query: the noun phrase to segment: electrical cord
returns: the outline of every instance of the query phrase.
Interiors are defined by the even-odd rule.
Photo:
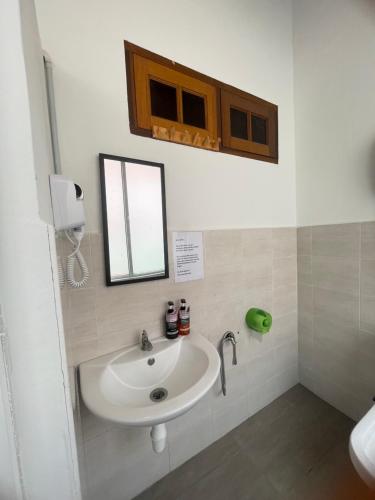
[[[60,289],[64,288],[65,284],[65,278],[63,266],[62,261],[60,256],[58,256],[57,259],[58,269],[58,273]]]
[[[65,234],[69,241],[72,243],[74,250],[67,258],[67,269],[66,267],[67,283],[73,288],[80,288],[85,286],[89,278],[89,271],[87,265],[83,256],[80,250],[80,246],[84,233],[84,231],[82,227],[71,230],[73,234],[69,234],[69,231],[65,231]],[[78,264],[81,271],[81,278],[78,282],[75,277],[75,269],[74,271],[76,260]]]

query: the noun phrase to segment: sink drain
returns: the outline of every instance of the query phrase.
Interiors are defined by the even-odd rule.
[[[150,399],[154,402],[160,402],[167,398],[168,394],[168,393],[167,389],[163,388],[155,388],[150,394]]]

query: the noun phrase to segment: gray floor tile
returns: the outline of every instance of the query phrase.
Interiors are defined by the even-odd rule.
[[[296,385],[286,393],[232,431],[162,479],[138,497],[137,500],[316,500],[375,500],[355,471],[350,460],[348,450],[348,441],[354,422],[350,419],[300,385]]]
[[[227,463],[235,455],[239,452],[239,447],[233,437],[231,432],[214,443],[163,478],[142,494],[137,497],[137,500],[157,500],[161,499],[166,500],[174,500],[186,490],[190,490],[191,487],[201,479],[223,463]]]
[[[256,500],[274,500],[280,498],[275,490],[262,472],[249,458],[244,452],[240,451],[222,463],[210,473],[205,476],[193,486],[178,497],[178,500],[204,499],[205,500],[243,500],[247,499]]]

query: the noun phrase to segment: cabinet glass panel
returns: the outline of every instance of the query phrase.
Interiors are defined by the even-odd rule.
[[[183,121],[185,124],[204,129],[206,128],[205,109],[205,99],[201,96],[196,95],[186,91],[182,91],[183,117]]]
[[[151,112],[152,115],[170,120],[177,121],[177,95],[176,88],[172,86],[165,84],[155,80],[150,79]]]
[[[256,143],[263,144],[267,145],[267,120],[253,114],[251,116],[252,137],[252,141]]]
[[[230,110],[230,122],[231,136],[234,137],[246,140],[248,139],[247,113],[231,107]]]

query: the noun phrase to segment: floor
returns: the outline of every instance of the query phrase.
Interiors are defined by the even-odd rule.
[[[369,491],[357,475],[351,463],[348,452],[348,443],[350,432],[354,425],[353,421],[317,397],[301,385],[297,385],[272,403],[215,443],[163,478],[136,498],[139,500],[329,500],[365,500],[374,499],[375,495]]]

